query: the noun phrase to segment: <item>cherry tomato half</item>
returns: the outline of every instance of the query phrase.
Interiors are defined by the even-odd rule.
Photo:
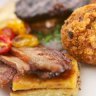
[[[5,35],[0,35],[0,54],[4,54],[10,51],[12,43],[9,37]]]
[[[18,36],[14,39],[13,40],[12,44],[13,46],[18,48],[19,47],[34,47],[38,45],[39,43],[38,38],[32,35],[25,34],[27,35],[20,35]]]
[[[1,28],[0,35],[4,34],[2,35],[6,35],[12,40],[16,35],[12,29],[7,27],[6,27],[2,29]]]

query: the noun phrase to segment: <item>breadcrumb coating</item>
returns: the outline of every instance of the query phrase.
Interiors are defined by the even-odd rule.
[[[79,61],[83,63],[90,64],[91,64],[95,65],[96,63],[96,4],[91,4],[87,5],[83,7],[76,9],[72,14],[65,22],[65,23],[62,27],[61,31],[62,43],[64,47],[65,48],[66,48],[68,52],[72,55]]]

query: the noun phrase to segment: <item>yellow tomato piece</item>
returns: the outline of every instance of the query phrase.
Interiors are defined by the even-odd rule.
[[[10,28],[12,28],[15,33],[16,31],[16,34],[25,34],[27,30],[26,29],[24,24],[25,23],[18,19],[14,19],[9,21],[7,26]]]
[[[20,35],[28,33],[27,32],[27,30],[25,26],[24,22],[17,18],[13,19],[10,19],[0,22],[0,27],[1,29],[5,27],[11,28],[16,34],[20,34]]]
[[[16,37],[13,41],[13,46],[16,47],[33,47],[38,45],[39,43],[38,38],[32,35],[20,35]]]

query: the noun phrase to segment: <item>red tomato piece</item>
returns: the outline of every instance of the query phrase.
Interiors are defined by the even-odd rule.
[[[10,51],[12,44],[12,43],[9,37],[5,35],[0,35],[0,54],[5,54]]]
[[[1,36],[2,34],[6,35],[12,40],[16,35],[12,29],[7,27],[6,27],[2,29],[1,30]]]

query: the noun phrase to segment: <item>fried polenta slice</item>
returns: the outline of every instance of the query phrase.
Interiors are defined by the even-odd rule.
[[[22,90],[37,89],[45,89],[45,88],[49,89],[64,88],[62,89],[66,88],[70,89],[71,88],[76,88],[77,84],[78,77],[79,75],[79,71],[78,67],[77,62],[76,60],[72,58],[71,66],[72,64],[72,70],[69,71],[64,73],[58,77],[50,79],[44,80],[41,79],[31,74],[29,75],[27,74],[23,76],[19,75],[17,75],[14,77],[12,87],[13,91]]]
[[[10,96],[78,96],[78,88],[74,88],[72,89],[42,89],[36,90],[24,91],[20,91],[11,93]]]

